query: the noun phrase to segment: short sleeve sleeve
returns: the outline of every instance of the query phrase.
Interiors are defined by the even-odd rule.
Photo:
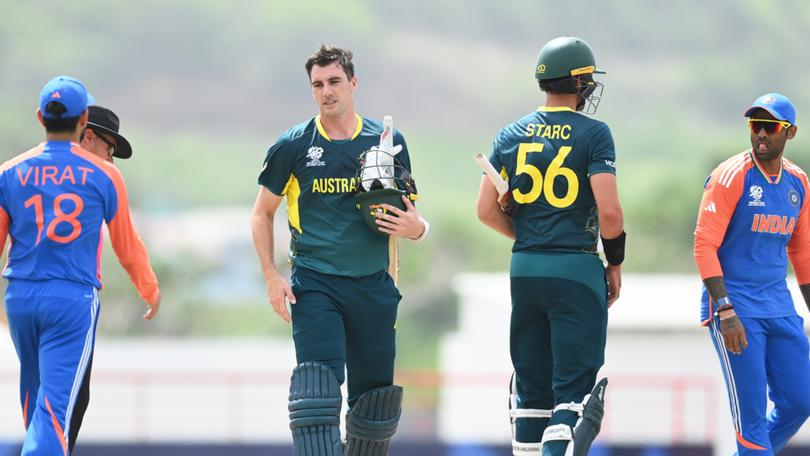
[[[605,173],[616,174],[616,167],[615,162],[616,158],[614,141],[609,128],[606,124],[601,124],[595,128],[590,136],[590,156],[588,162],[588,176],[600,173]]]
[[[284,194],[286,186],[293,172],[293,148],[289,142],[282,138],[268,150],[263,166],[258,179],[258,183],[266,188],[276,195],[280,196]]]
[[[508,172],[506,168],[501,151],[503,150],[504,136],[503,130],[501,131],[493,142],[492,151],[488,158],[494,168],[504,179],[508,179]]]

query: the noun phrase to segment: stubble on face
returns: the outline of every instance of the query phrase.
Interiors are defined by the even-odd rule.
[[[767,134],[763,129],[757,132],[751,131],[750,138],[753,152],[758,161],[771,161],[780,158],[785,146],[787,139],[787,129],[782,129],[779,133]],[[769,112],[763,109],[758,109],[751,114],[751,118],[762,119],[776,120]]]

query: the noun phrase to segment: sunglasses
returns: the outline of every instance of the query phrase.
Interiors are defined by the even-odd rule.
[[[749,118],[748,121],[750,129],[755,134],[764,129],[767,134],[777,134],[791,126],[789,122],[785,121],[766,119]]]
[[[114,155],[116,151],[116,145],[110,141],[100,134],[96,132],[96,137],[102,140],[108,147],[108,149],[111,155]]]

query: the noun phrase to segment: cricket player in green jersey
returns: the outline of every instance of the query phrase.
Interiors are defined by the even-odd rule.
[[[395,432],[401,411],[402,387],[393,384],[397,306],[401,298],[389,266],[389,236],[422,240],[430,228],[407,197],[402,197],[404,210],[387,204],[376,222],[382,234],[368,228],[356,202],[361,155],[381,143],[382,123],[356,115],[353,94],[357,86],[351,51],[324,45],[305,62],[312,92],[319,109],[319,115],[286,131],[268,151],[259,179],[260,189],[253,209],[252,224],[254,243],[264,274],[271,306],[286,321],[291,321],[298,365],[292,373],[289,408],[295,456],[374,456],[388,455],[389,441]],[[290,283],[278,272],[273,260],[273,222],[276,211],[285,195],[291,235],[290,257],[292,272]],[[339,385],[348,379],[348,406],[345,444],[341,439],[339,427],[342,401]],[[410,160],[403,136],[394,130],[393,144],[401,147],[396,159],[410,173]]]
[[[544,105],[498,132],[489,161],[507,182],[511,193],[500,199],[495,185],[486,175],[482,178],[477,205],[479,220],[514,241],[510,270],[512,309],[510,332],[510,351],[515,372],[511,383],[510,410],[513,426],[513,455],[585,456],[600,428],[606,379],[596,383],[596,376],[604,361],[608,307],[618,298],[621,285],[620,266],[624,258],[623,218],[617,191],[614,144],[608,125],[582,114],[595,112],[603,86],[592,75],[605,72],[597,70],[593,53],[585,41],[572,37],[559,37],[547,43],[540,52],[534,74],[547,98]],[[605,269],[596,249],[600,235],[608,265]]]

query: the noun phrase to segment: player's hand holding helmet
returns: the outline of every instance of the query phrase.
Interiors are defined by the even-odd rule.
[[[388,212],[384,205],[388,205],[407,211],[402,196],[414,202],[418,197],[415,181],[410,173],[395,156],[403,149],[400,144],[392,147],[376,146],[368,150],[361,156],[360,163],[356,178],[358,185],[357,204],[368,226],[374,231],[383,234],[375,220]]]

